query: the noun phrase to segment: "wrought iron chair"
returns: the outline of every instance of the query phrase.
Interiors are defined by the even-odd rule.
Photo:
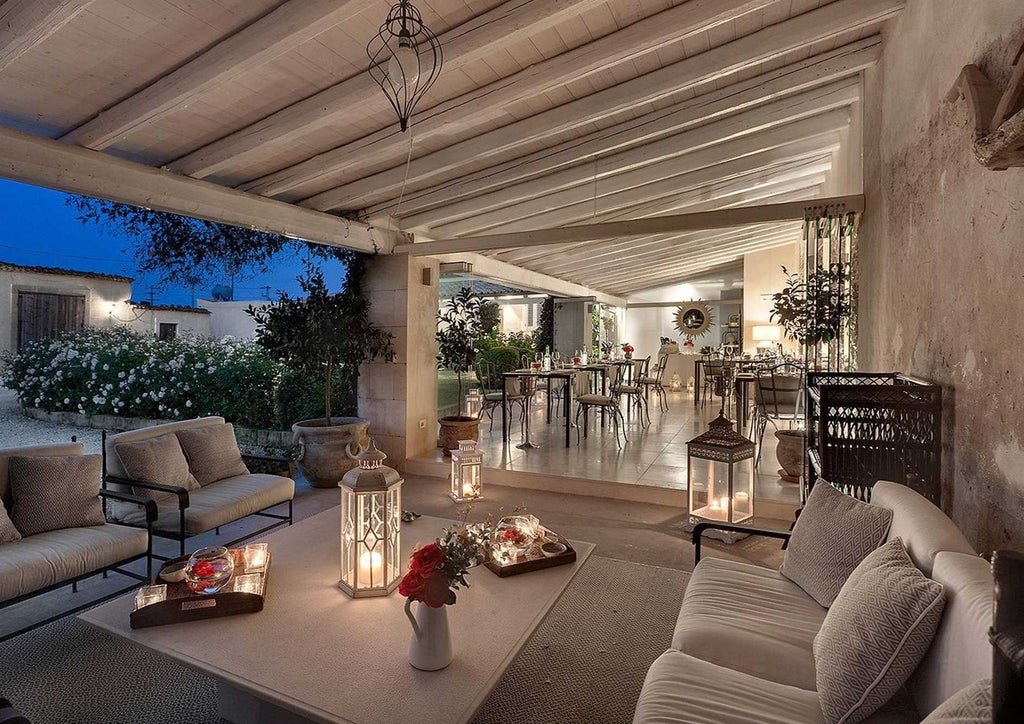
[[[755,466],[759,464],[765,430],[769,422],[777,430],[780,423],[787,423],[790,430],[794,423],[803,420],[803,408],[805,379],[804,370],[799,366],[792,363],[783,363],[772,367],[756,369],[757,380],[755,388],[754,414],[751,419],[751,432],[757,446]]]
[[[700,392],[701,398],[701,407],[703,407],[709,397],[713,399],[725,373],[726,362],[721,358],[714,358],[708,356],[703,359],[703,369],[702,388]]]
[[[622,447],[619,443],[619,431],[621,426],[623,440],[628,443],[625,426],[625,419],[619,405],[618,394],[613,391],[617,388],[621,388],[624,374],[624,367],[617,365],[615,375],[612,384],[609,388],[610,394],[602,394],[586,391],[584,382],[584,389],[575,398],[577,405],[575,421],[577,428],[577,445],[580,441],[580,429],[579,420],[581,413],[583,417],[583,437],[587,437],[590,408],[611,412],[617,447]]]
[[[659,354],[653,374],[647,374],[642,376],[637,380],[639,384],[643,386],[645,400],[649,397],[650,391],[653,389],[658,396],[659,408],[663,412],[668,412],[667,397],[667,392],[664,387],[664,376],[666,371],[668,360],[668,354]]]
[[[479,360],[476,366],[476,373],[482,389],[484,399],[480,415],[487,414],[490,419],[489,429],[493,431],[494,420],[493,409],[502,405],[503,396],[501,387],[503,377],[498,374],[494,365],[486,360]],[[509,409],[503,410],[503,415],[507,415],[513,405],[519,405],[521,414],[520,421],[525,413],[525,399],[519,389],[518,383],[514,380],[510,380],[507,386],[507,395],[505,396]]]
[[[645,391],[647,390],[639,381],[648,376],[650,356],[644,358],[633,360],[631,367],[630,381],[626,382],[624,378],[610,387],[611,392],[618,397],[626,396],[628,413],[631,402],[636,407],[642,428],[651,424]],[[624,372],[627,367],[618,366]],[[643,425],[646,414],[647,425]]]

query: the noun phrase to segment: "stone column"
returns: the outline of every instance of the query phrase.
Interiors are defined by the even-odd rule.
[[[359,415],[370,420],[370,433],[379,448],[388,455],[388,465],[403,471],[406,459],[432,451],[436,448],[437,384],[435,329],[438,304],[439,262],[433,258],[397,255],[374,257],[368,261],[362,287],[370,302],[370,319],[394,335],[393,345],[397,355],[393,363],[376,362],[364,365],[360,373],[358,396]]]

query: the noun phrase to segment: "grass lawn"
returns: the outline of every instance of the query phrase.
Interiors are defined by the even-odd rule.
[[[457,377],[455,373],[445,370],[438,370],[438,413],[454,414],[454,410],[459,408]],[[473,387],[478,386],[475,377],[472,373],[465,373],[463,377],[463,394]]]

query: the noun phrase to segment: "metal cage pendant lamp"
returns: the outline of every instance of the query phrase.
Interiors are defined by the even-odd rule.
[[[443,63],[442,49],[437,37],[424,25],[420,11],[407,0],[401,0],[392,7],[378,34],[371,39],[367,46],[367,53],[370,60],[369,71],[371,76],[380,87],[398,115],[402,132],[406,131],[415,107],[438,77]]]

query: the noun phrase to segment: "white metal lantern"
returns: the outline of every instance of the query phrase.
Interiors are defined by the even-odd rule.
[[[479,388],[473,388],[468,391],[465,398],[464,407],[464,415],[473,418],[480,418],[483,404],[483,397]]]
[[[388,595],[396,588],[402,576],[402,563],[400,541],[401,492],[403,480],[397,471],[382,464],[387,455],[377,449],[371,439],[368,449],[357,455],[358,466],[347,472],[339,484],[341,491],[341,575],[339,587],[354,598]]]
[[[687,443],[689,521],[692,525],[702,521],[711,521],[735,524],[753,519],[754,489],[754,443],[733,429],[733,423],[721,413],[717,419],[710,423],[709,430]]]
[[[456,502],[462,502],[478,500],[482,498],[482,452],[478,448],[477,440],[460,440],[458,449],[451,452],[451,486],[449,497]]]

